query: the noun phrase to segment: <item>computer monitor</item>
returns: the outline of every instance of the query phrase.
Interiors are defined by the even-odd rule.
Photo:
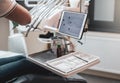
[[[83,13],[75,12],[67,11],[63,11],[63,13],[62,13],[58,28],[58,32],[64,35],[67,35],[74,38],[81,39],[84,27],[86,22],[87,16],[87,14]]]

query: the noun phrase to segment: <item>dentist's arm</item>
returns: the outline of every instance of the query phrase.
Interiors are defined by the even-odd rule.
[[[25,25],[31,22],[31,14],[30,16],[29,11],[20,5],[14,0],[0,0],[0,16],[3,17],[4,17],[10,20],[14,21],[19,24],[24,25]]]

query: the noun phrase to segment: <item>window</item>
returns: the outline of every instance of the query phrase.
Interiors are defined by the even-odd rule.
[[[120,0],[91,0],[89,8],[89,15],[88,13],[89,19],[89,31],[96,31],[105,32],[120,33],[120,9],[119,11],[120,5]]]

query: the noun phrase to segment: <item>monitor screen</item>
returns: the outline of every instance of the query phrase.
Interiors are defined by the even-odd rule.
[[[75,12],[67,11],[63,11],[63,13],[62,13],[59,25],[58,30],[59,33],[70,36],[71,37],[73,37],[79,39],[81,38],[86,21],[87,15],[88,14]]]

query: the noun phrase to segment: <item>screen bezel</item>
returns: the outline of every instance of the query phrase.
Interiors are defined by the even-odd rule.
[[[63,11],[59,22],[58,29],[58,33],[68,36],[78,39],[81,39],[82,37],[83,32],[86,22],[87,18],[87,14],[85,13],[76,12],[70,11]],[[80,29],[79,36],[78,37],[71,35],[61,32],[60,33],[61,26],[63,19],[64,15],[66,12],[69,13],[82,14],[83,15],[84,13],[84,17],[81,28]]]

